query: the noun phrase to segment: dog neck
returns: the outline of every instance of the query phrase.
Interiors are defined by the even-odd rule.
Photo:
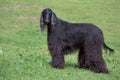
[[[51,23],[48,23],[47,26],[47,32],[49,37],[49,33],[50,35],[52,31],[52,27]]]

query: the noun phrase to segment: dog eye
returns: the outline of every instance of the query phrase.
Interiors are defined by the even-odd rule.
[[[44,14],[47,14],[47,12],[44,12]]]

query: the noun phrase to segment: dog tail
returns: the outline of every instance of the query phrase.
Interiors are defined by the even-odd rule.
[[[114,53],[114,49],[112,49],[109,47],[104,43],[104,46],[105,52],[108,52],[108,49],[110,53]]]

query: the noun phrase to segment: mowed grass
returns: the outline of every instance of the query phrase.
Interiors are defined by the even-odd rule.
[[[120,0],[58,0],[60,1],[52,0],[0,0],[0,80],[120,80]],[[53,68],[48,64],[51,59],[50,55],[47,48],[47,32],[40,32],[39,21],[41,11],[45,8],[50,8],[55,12],[58,17],[71,22],[78,22],[93,23],[99,26],[103,31],[105,39],[106,44],[115,49],[115,54],[106,54],[103,50],[103,56],[106,63],[111,74],[95,73],[89,70],[81,69],[80,69],[74,66],[77,64],[77,54],[74,54],[65,56],[65,62],[66,60],[65,68],[63,69],[57,69]]]

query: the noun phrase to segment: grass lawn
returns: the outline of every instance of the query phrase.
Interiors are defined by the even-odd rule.
[[[0,80],[120,80],[120,0],[57,0],[4,0],[0,0]],[[65,62],[66,60],[65,68],[63,69],[56,69],[51,67],[48,63],[49,62],[51,58],[48,51],[47,46],[47,32],[42,32],[40,31],[39,22],[40,14],[43,9],[48,7],[52,9],[56,14],[59,18],[72,22],[80,22],[93,23],[99,26],[103,31],[105,39],[106,44],[112,48],[115,49],[115,54],[106,54],[103,50],[103,56],[106,63],[111,74],[95,73],[89,70],[80,69],[75,67],[77,63],[77,54],[74,54],[65,56]]]

